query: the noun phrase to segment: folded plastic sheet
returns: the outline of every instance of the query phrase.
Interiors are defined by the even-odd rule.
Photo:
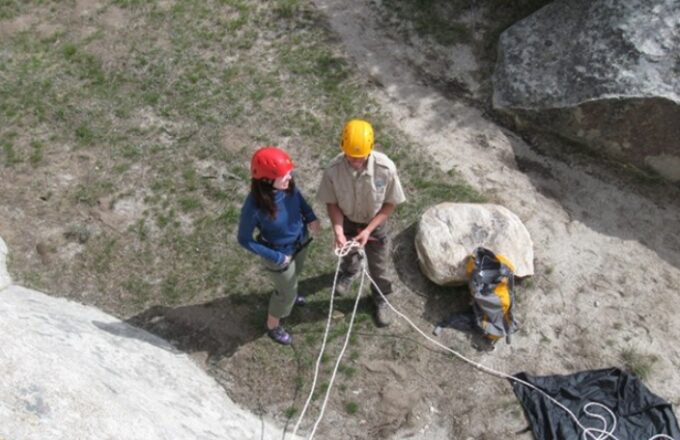
[[[605,439],[634,440],[647,440],[658,434],[664,434],[676,440],[680,440],[680,431],[671,404],[649,391],[645,385],[635,376],[615,368],[579,372],[572,375],[530,376],[525,373],[517,373],[516,377],[537,387],[566,407],[577,416],[582,425],[610,432],[613,437],[600,437]],[[515,393],[523,407],[535,439],[540,440],[577,440],[583,438],[583,431],[569,415],[568,413],[537,391],[515,381],[511,381]],[[609,408],[616,419],[597,406],[585,407],[589,402],[596,402]],[[604,421],[588,415],[587,410],[603,416]],[[600,433],[595,433],[595,437],[587,438],[597,438]]]

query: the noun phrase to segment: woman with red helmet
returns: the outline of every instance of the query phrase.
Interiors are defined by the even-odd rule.
[[[320,230],[320,224],[314,212],[297,188],[291,175],[294,165],[288,154],[277,147],[262,147],[256,151],[251,160],[251,190],[242,207],[238,233],[238,241],[243,247],[260,256],[275,286],[275,290],[269,301],[268,314],[266,325],[269,337],[280,344],[289,345],[292,341],[292,337],[280,324],[280,320],[288,316],[294,305],[305,305],[306,299],[297,293],[298,278],[302,270],[307,253],[308,235],[308,226],[314,234]]]

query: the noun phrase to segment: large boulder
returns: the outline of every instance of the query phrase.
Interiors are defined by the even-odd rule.
[[[507,29],[500,37],[497,65],[493,77],[494,84],[493,103],[495,108],[511,112],[519,123],[546,129],[621,160],[643,167],[649,167],[671,180],[680,181],[680,50],[680,8],[675,0],[557,0]]]
[[[178,351],[165,341],[93,308],[10,284],[3,267],[6,248],[0,238],[0,279],[7,282],[0,294],[0,439],[51,440],[89,439],[172,440],[274,439],[282,437],[282,430],[241,408],[229,399],[224,390],[186,355]]]
[[[506,257],[514,264],[516,276],[521,277],[533,275],[533,244],[527,229],[516,215],[503,206],[488,204],[442,203],[428,209],[422,216],[418,225],[415,241],[415,245],[421,270],[430,280],[440,285],[454,285],[467,283],[466,268],[467,258],[476,247],[483,246]]]

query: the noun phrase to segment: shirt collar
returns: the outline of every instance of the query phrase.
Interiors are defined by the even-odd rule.
[[[364,174],[373,177],[375,168],[375,156],[371,153],[368,158],[367,162],[365,166],[362,170],[355,170],[349,163],[345,156],[343,159],[344,165],[351,175],[357,176],[364,175]]]
[[[366,172],[371,178],[374,174],[375,166],[375,155],[371,153],[368,157],[368,160],[366,166]]]

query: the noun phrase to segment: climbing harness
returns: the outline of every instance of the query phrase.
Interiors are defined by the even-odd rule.
[[[294,437],[297,432],[311,401],[317,383],[322,357],[324,353],[331,322],[335,292],[340,271],[340,266],[343,257],[356,248],[363,257],[360,284],[344,343],[334,367],[319,414],[307,439],[312,440],[317,429],[323,417],[340,362],[348,345],[355,317],[365,278],[370,281],[387,306],[398,316],[405,320],[412,328],[430,342],[435,345],[481,371],[496,377],[516,382],[538,392],[566,412],[573,421],[582,431],[582,440],[621,440],[613,434],[617,424],[616,416],[610,409],[603,405],[595,402],[591,402],[584,405],[583,410],[586,416],[601,421],[601,428],[584,426],[576,415],[564,405],[534,385],[516,377],[483,365],[472,360],[432,338],[414,324],[412,320],[393,306],[387,299],[368,272],[363,248],[355,241],[349,241],[342,247],[335,250],[338,261],[333,283],[326,326],[323,337],[320,351],[317,359],[312,386],[307,399],[292,432]],[[600,408],[610,416],[613,425],[608,427],[608,419],[590,409],[594,407]],[[665,434],[657,434],[647,440],[677,440]]]

